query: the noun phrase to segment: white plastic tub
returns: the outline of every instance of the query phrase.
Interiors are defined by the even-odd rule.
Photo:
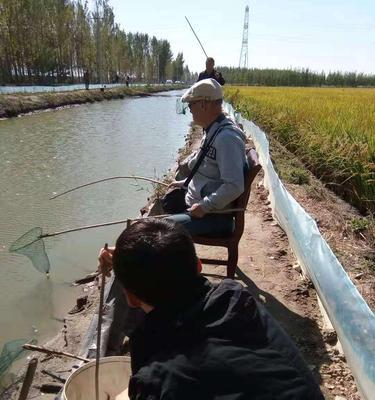
[[[100,359],[99,372],[99,400],[124,400],[128,399],[126,394],[131,372],[130,361],[130,357],[113,356]],[[65,383],[62,396],[63,400],[95,400],[95,360],[84,365],[71,374]]]

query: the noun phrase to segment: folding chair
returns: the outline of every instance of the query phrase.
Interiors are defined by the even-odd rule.
[[[228,256],[227,260],[209,259],[201,259],[202,264],[227,265],[227,277],[233,279],[234,278],[238,260],[238,245],[243,233],[245,220],[244,219],[245,210],[250,196],[251,185],[256,176],[261,169],[255,149],[251,148],[247,153],[247,157],[249,169],[245,177],[244,192],[235,201],[232,207],[240,210],[233,213],[234,219],[234,230],[231,235],[223,238],[204,236],[193,236],[194,243],[202,245],[225,247],[227,248]]]

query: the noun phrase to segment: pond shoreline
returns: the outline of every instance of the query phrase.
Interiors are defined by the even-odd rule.
[[[126,97],[138,97],[149,96],[154,93],[159,92],[183,89],[187,85],[177,85],[163,85],[111,88],[84,90],[78,90],[62,92],[50,92],[5,94],[0,95],[0,119],[10,118],[36,111],[55,109],[68,106],[114,99],[122,99]]]

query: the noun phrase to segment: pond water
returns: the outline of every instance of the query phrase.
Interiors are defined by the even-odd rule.
[[[70,282],[96,270],[98,250],[107,242],[111,244],[124,227],[119,225],[72,233],[45,239],[46,249],[51,265],[50,279],[36,270],[27,257],[7,252],[11,243],[32,227],[42,227],[44,234],[80,226],[136,217],[152,191],[150,183],[137,183],[132,180],[109,181],[76,191],[54,200],[48,200],[52,195],[87,182],[118,175],[138,175],[160,179],[174,163],[179,149],[183,144],[192,117],[175,114],[175,100],[182,92],[173,91],[148,97],[106,101],[53,111],[49,111],[0,121],[0,267],[1,271],[0,290],[0,349],[5,342],[13,339],[35,337],[41,342],[61,328],[61,320],[75,303],[75,297],[83,290],[70,287]]]

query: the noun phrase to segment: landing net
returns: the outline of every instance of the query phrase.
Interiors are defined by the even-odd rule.
[[[35,344],[38,342],[34,339],[17,339],[5,343],[3,347],[2,351],[0,355],[0,377],[6,372],[13,362],[21,357],[27,351],[22,346],[27,343],[31,344]]]
[[[46,253],[45,246],[43,239],[43,235],[42,228],[36,227],[30,230],[23,235],[14,242],[12,244],[9,249],[9,251],[17,254],[21,254],[26,256],[31,260],[32,264],[38,271],[48,274],[50,270],[50,263],[48,257]]]
[[[176,113],[179,114],[183,114],[185,115],[188,109],[189,105],[187,102],[183,102],[182,103],[181,98],[177,98],[179,99],[176,99]]]

